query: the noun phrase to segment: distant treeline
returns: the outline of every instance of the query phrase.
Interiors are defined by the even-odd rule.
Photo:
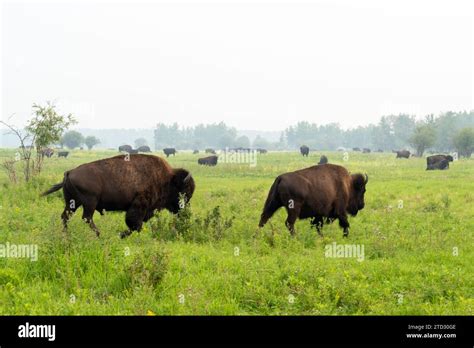
[[[282,132],[279,141],[270,141],[258,135],[252,142],[246,135],[237,136],[237,130],[222,123],[217,124],[199,125],[195,127],[181,127],[176,123],[169,125],[159,123],[154,132],[155,148],[174,147],[180,149],[200,149],[208,147],[218,148],[233,147],[260,147],[275,150],[295,149],[304,144],[312,149],[325,150],[335,150],[341,147],[348,148],[358,147],[362,148],[366,147],[375,150],[390,151],[394,149],[413,148],[412,138],[417,128],[429,128],[434,137],[433,145],[428,147],[436,151],[454,151],[453,138],[462,128],[474,127],[474,110],[469,112],[446,112],[438,116],[430,115],[419,121],[413,116],[405,114],[383,116],[378,123],[346,130],[336,123],[320,125],[303,121],[291,126]]]
[[[460,129],[470,127],[474,128],[474,110],[469,112],[449,112],[443,113],[438,116],[430,115],[421,120],[406,114],[383,116],[377,124],[371,124],[350,129],[343,129],[340,124],[334,123],[320,125],[303,121],[289,127],[280,133],[263,131],[239,130],[228,126],[223,122],[216,124],[202,124],[192,127],[182,127],[175,123],[169,126],[159,122],[155,129],[75,129],[85,136],[95,136],[101,141],[97,147],[115,149],[124,144],[135,146],[137,141],[158,150],[168,147],[173,147],[179,149],[202,149],[210,147],[218,149],[237,147],[243,147],[264,148],[270,150],[293,150],[304,144],[312,149],[323,150],[336,150],[341,147],[350,148],[357,147],[388,151],[405,148],[410,149],[415,149],[412,138],[418,128],[423,127],[429,130],[421,129],[419,133],[421,139],[426,133],[435,140],[424,148],[446,152],[454,150],[453,139]],[[5,134],[6,130],[0,128],[0,147],[19,147],[18,141],[14,136]]]

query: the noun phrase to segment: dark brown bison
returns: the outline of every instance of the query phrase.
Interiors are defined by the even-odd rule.
[[[360,152],[361,151],[359,147],[354,147],[352,150],[356,152]]]
[[[103,214],[103,210],[114,211],[126,211],[125,221],[129,229],[121,234],[122,238],[129,235],[134,231],[140,231],[142,224],[150,219],[156,210],[166,209],[175,214],[191,199],[195,188],[195,183],[190,173],[184,169],[174,169],[164,160],[156,156],[140,154],[136,155],[121,155],[85,164],[64,173],[64,178],[62,182],[53,186],[41,195],[45,196],[62,188],[65,201],[65,208],[61,216],[66,229],[69,217],[81,206],[83,206],[83,213],[82,217],[99,236],[99,231],[93,221],[93,215],[96,210]]]
[[[67,151],[59,151],[58,154],[58,158],[61,157],[67,158],[69,154],[69,152]]]
[[[320,158],[319,162],[317,163],[320,164],[324,164],[328,163],[328,158],[324,155],[323,154]]]
[[[426,170],[442,170],[449,169],[449,160],[447,159],[443,159],[441,160],[428,165],[427,166]]]
[[[309,147],[305,145],[302,145],[300,148],[300,152],[302,155],[307,157],[309,153]]]
[[[410,156],[410,151],[406,150],[402,150],[398,151],[394,150],[393,152],[397,154],[396,158],[409,158]]]
[[[176,152],[177,152],[175,148],[164,148],[163,151],[167,158],[168,157],[171,155],[175,156]]]
[[[206,153],[216,154],[215,150],[211,148],[206,148],[205,150],[205,154]]]
[[[449,162],[453,162],[454,158],[450,155],[433,155],[427,157],[427,167],[441,161],[445,159],[446,160],[448,161],[448,168],[449,166]]]
[[[371,150],[368,148],[363,148],[362,152],[365,153],[371,153]]]
[[[138,147],[137,150],[139,152],[147,153],[151,152],[151,150],[149,146],[145,145]]]
[[[204,165],[213,166],[217,165],[218,157],[219,156],[210,156],[206,157],[198,159],[198,164],[200,165]]]
[[[324,218],[329,222],[338,219],[344,235],[348,237],[349,229],[348,214],[356,216],[359,210],[364,208],[364,196],[369,176],[360,174],[350,174],[344,167],[332,164],[314,166],[293,172],[286,173],[277,177],[270,190],[262,212],[259,227],[263,227],[270,217],[281,207],[285,207],[287,214],[286,225],[292,235],[294,234],[294,225],[297,218],[302,219],[311,218],[311,224],[316,227],[319,233]]]
[[[128,152],[128,153],[133,149],[132,146],[128,145],[120,145],[122,146],[118,146],[120,147],[118,148],[120,152]]]
[[[262,148],[257,148],[256,151],[260,154],[266,154],[268,151],[266,149]]]

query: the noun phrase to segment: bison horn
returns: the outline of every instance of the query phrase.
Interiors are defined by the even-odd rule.
[[[183,182],[186,183],[190,180],[191,176],[191,173],[188,173],[186,177],[184,178]]]
[[[365,181],[366,185],[368,181],[368,176],[369,175],[365,174]]]

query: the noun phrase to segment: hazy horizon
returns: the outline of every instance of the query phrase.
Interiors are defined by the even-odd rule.
[[[15,113],[14,124],[21,125],[31,116],[31,104],[54,100],[61,111],[74,114],[79,122],[74,128],[113,129],[148,129],[160,122],[168,124],[176,122],[182,126],[223,122],[239,130],[264,131],[281,131],[301,120],[317,124],[338,123],[345,129],[378,122],[382,115],[405,113],[422,117],[427,114],[474,109],[473,73],[474,5],[471,1],[446,2],[445,1],[344,1],[238,3],[233,2],[205,3],[160,2],[124,3],[77,1],[66,3],[2,3],[2,78],[1,109],[3,121]]]

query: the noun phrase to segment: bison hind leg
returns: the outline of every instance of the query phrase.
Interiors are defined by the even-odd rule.
[[[300,215],[301,208],[301,204],[297,202],[294,202],[294,206],[292,207],[286,207],[287,213],[288,215],[285,223],[292,236],[294,236],[295,232],[294,225],[297,219]]]
[[[93,220],[93,215],[95,211],[95,204],[92,206],[84,204],[83,213],[82,219],[87,223],[88,223],[91,229],[95,232],[97,237],[101,236],[100,235],[100,232]]]

